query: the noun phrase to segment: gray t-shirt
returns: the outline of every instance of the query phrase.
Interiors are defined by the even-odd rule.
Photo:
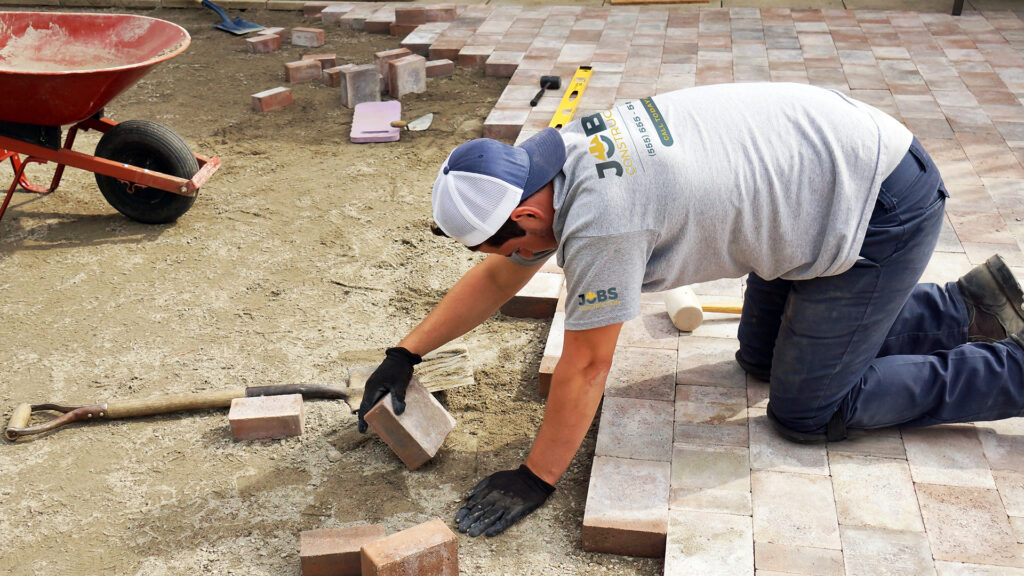
[[[609,111],[581,117],[561,130],[568,158],[554,185],[555,235],[558,240],[557,261],[565,270],[569,299],[566,305],[566,329],[583,330],[629,320],[639,314],[641,293],[756,272],[761,278],[798,280],[839,274],[850,268],[857,259],[881,183],[908,151],[913,135],[894,118],[838,92],[801,84],[749,83],[697,87],[625,103]],[[514,257],[521,264],[535,262],[547,256],[539,253],[531,260]]]

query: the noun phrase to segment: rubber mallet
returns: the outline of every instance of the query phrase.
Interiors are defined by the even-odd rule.
[[[561,83],[559,76],[545,75],[540,77],[540,90],[530,102],[530,107],[535,107],[547,89],[555,90],[560,88]]]
[[[663,296],[667,311],[675,327],[681,331],[691,332],[701,325],[704,312],[739,314],[742,312],[742,303],[707,303],[702,305],[697,296],[689,286],[683,286],[664,292]]]

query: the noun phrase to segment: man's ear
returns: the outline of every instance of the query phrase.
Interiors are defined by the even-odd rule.
[[[518,205],[510,215],[510,220],[517,222],[525,218],[541,219],[544,213],[539,209],[535,207],[526,205]]]

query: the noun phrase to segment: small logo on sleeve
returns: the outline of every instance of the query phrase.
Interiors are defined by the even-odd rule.
[[[584,294],[579,294],[577,298],[578,307],[582,310],[590,310],[619,305],[619,297],[616,287],[593,291],[589,291]]]

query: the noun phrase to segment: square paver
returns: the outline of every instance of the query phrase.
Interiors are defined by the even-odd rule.
[[[670,513],[664,572],[665,576],[747,576],[754,573],[754,551],[751,545],[753,540],[751,518],[746,516],[705,512],[676,510]]]
[[[676,396],[674,437],[675,442],[703,445],[715,445],[748,446],[749,438],[745,392],[741,389],[704,386],[676,386]]]
[[[598,436],[595,451],[595,455],[669,462],[672,456],[672,443],[674,406],[673,402],[627,398],[606,397],[603,402]]]
[[[956,425],[903,430],[904,443],[907,451],[907,457],[915,482],[956,486],[970,486],[988,488],[995,488],[994,481],[975,429],[969,425]]]
[[[750,474],[748,451],[740,447],[676,444],[673,449],[670,500],[670,508],[745,515],[751,515]]]
[[[677,347],[678,331],[673,325],[665,310],[664,304],[650,303],[644,303],[641,307],[641,314],[637,317],[624,323],[619,335],[618,346],[669,349],[675,350]]]
[[[606,382],[605,393],[606,397],[642,398],[652,400],[673,401],[675,396],[676,351],[667,349],[623,347],[617,349]]]
[[[926,484],[917,484],[916,488],[927,533],[934,558],[940,560],[1024,568],[1024,552],[1011,526],[999,495],[994,489]]]
[[[792,546],[841,550],[838,522],[830,477],[824,476],[767,471],[752,471],[751,478],[755,542],[767,542]]]
[[[1011,470],[1024,473],[1024,418],[1013,418],[999,421],[979,423],[977,427],[979,436],[982,442],[985,456],[993,470]]]
[[[749,408],[750,462],[752,470],[769,470],[828,476],[829,472],[826,444],[798,444],[785,439],[772,430],[767,420],[764,409]]]
[[[744,387],[746,380],[745,374],[733,358],[738,347],[738,343],[730,339],[716,338],[701,338],[693,336],[680,336],[679,341],[679,351],[676,378],[677,384],[686,385]]]
[[[924,528],[909,467],[905,461],[899,460],[835,454],[829,458],[838,517],[841,525],[862,526],[904,532],[923,532]]]

